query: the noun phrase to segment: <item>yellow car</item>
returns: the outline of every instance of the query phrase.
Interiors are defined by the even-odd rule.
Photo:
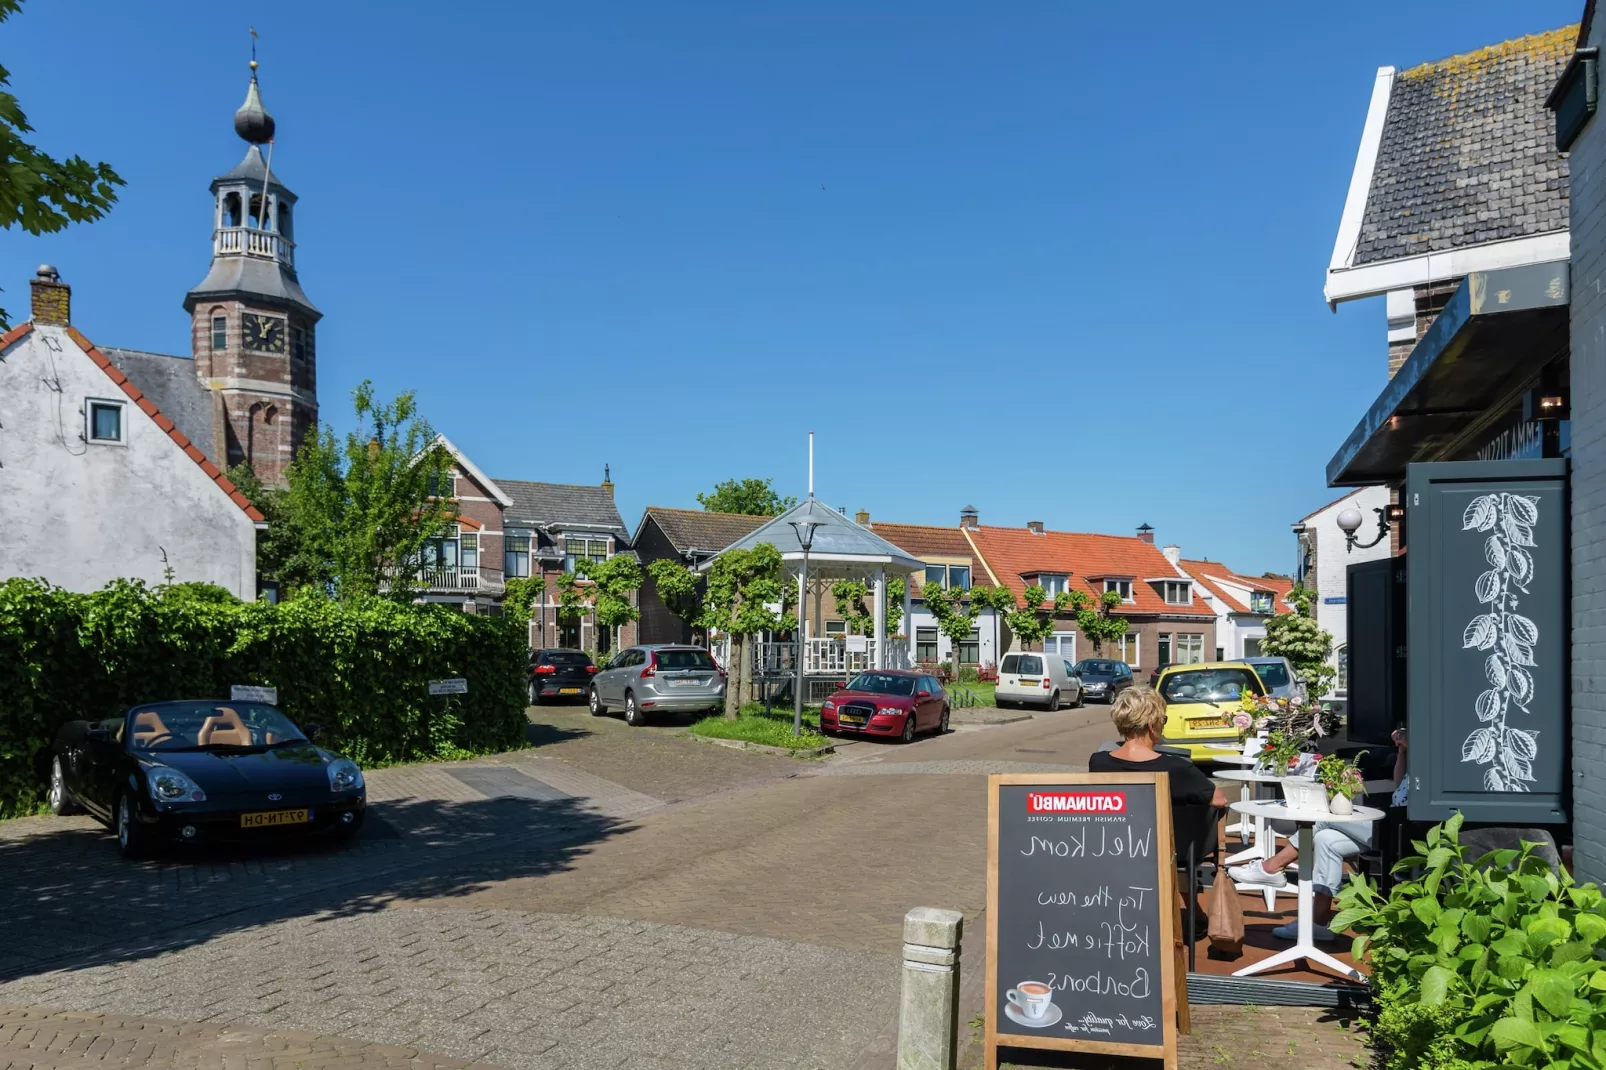
[[[1215,662],[1211,663],[1171,665],[1162,671],[1156,683],[1156,689],[1168,707],[1163,744],[1187,749],[1196,762],[1239,752],[1238,731],[1231,722],[1245,692],[1264,696],[1266,688],[1253,668],[1244,662]]]

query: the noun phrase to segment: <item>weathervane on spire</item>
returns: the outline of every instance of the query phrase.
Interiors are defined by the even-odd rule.
[[[256,57],[257,31],[251,26],[251,58],[250,62],[251,78],[245,101],[235,114],[234,125],[237,134],[247,142],[259,145],[272,142],[275,131],[275,122],[262,105],[257,75],[258,62]]]

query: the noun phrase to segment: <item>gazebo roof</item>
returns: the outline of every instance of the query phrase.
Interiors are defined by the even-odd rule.
[[[748,549],[760,543],[774,544],[786,562],[802,562],[802,547],[792,522],[813,519],[821,525],[815,529],[809,557],[811,562],[836,562],[883,566],[894,572],[914,573],[924,569],[925,565],[884,538],[835,509],[823,504],[811,496],[733,543],[719,554],[700,565],[700,570],[705,570],[720,556],[733,550]]]

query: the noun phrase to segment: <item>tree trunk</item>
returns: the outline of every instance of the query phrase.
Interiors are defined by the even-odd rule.
[[[740,686],[738,698],[738,715],[741,707],[752,701],[753,680],[752,675],[752,665],[753,659],[750,652],[746,649],[748,637],[744,637],[744,655],[741,662],[740,681]]]
[[[724,713],[727,719],[735,720],[739,716],[741,684],[741,667],[746,661],[743,637],[733,632],[730,636],[729,646],[731,663],[727,667],[727,690]]]

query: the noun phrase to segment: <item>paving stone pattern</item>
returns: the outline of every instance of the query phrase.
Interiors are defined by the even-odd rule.
[[[889,955],[851,954],[802,944],[637,921],[495,910],[457,911],[399,908],[358,916],[321,915],[283,920],[135,960],[51,971],[0,986],[0,1002],[287,1029],[407,1046],[418,1044],[454,1057],[534,1070],[601,1070],[622,1067],[728,1070],[768,1067],[831,1070],[846,1064],[886,1021],[888,1002],[863,996],[895,992],[898,963]]]
[[[410,1047],[370,1043],[281,1029],[257,1030],[104,1014],[40,1010],[0,1004],[0,1070],[89,1070],[93,1068],[240,1068],[246,1070],[303,1070],[311,1065],[328,1070],[476,1070],[481,1064],[424,1053]]]

